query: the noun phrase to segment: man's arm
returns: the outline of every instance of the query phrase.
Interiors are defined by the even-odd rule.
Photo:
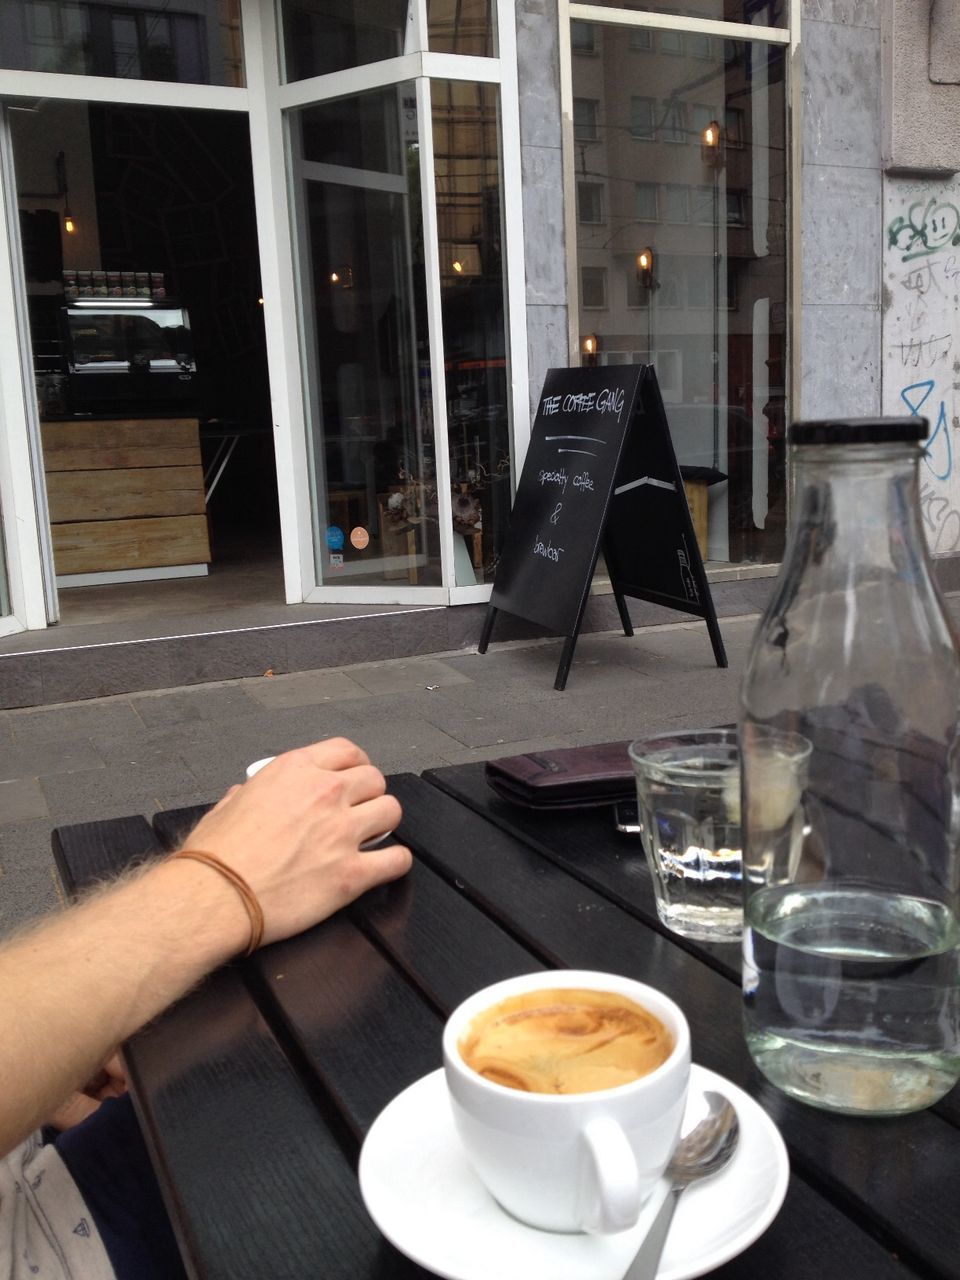
[[[94,1074],[116,1046],[195,985],[206,973],[244,950],[250,938],[250,921],[237,889],[215,869],[190,859],[158,862],[48,922],[0,950],[0,1151],[5,1153],[42,1122],[66,1096]],[[325,918],[368,888],[406,873],[410,863],[409,851],[397,845],[360,854],[358,844],[398,825],[400,804],[384,794],[384,779],[358,747],[344,740],[331,740],[280,757],[240,788],[235,788],[195,828],[184,846],[213,854],[243,876],[257,897],[265,915],[265,942],[289,936]]]

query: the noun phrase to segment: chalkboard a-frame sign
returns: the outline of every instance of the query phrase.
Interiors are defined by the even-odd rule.
[[[634,635],[624,597],[641,598],[705,618],[717,665],[728,665],[656,379],[652,365],[549,370],[545,380],[478,649],[486,652],[498,611],[509,612],[566,637],[555,682],[558,691],[565,686],[599,553],[603,550],[624,633]]]

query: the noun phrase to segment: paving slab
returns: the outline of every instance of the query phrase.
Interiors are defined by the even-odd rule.
[[[51,774],[67,773],[103,767],[103,758],[98,750],[88,738],[66,739],[46,739],[35,743],[25,744],[0,745],[0,782]]]
[[[256,713],[257,708],[248,691],[246,682],[231,682],[227,684],[214,685],[179,691],[166,691],[132,697],[129,703],[146,726],[155,727],[193,720],[212,720],[220,722]]]
[[[14,741],[22,743],[37,742],[69,736],[86,737],[94,741],[107,740],[120,734],[143,732],[143,722],[126,697],[121,695],[75,703],[7,712]]]
[[[448,663],[430,657],[408,660],[397,660],[354,667],[350,671],[351,677],[364,688],[374,694],[393,694],[463,683],[469,678]]]
[[[371,697],[371,691],[360,684],[346,672],[334,670],[296,673],[242,682],[246,693],[263,707],[277,708],[313,705],[348,699],[365,699]]]
[[[50,813],[46,798],[38,780],[31,777],[0,782],[0,824],[17,823],[27,819],[47,817]]]

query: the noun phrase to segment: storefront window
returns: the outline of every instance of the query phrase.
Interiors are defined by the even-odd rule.
[[[605,221],[589,216],[597,207],[581,200],[577,239],[581,334],[596,338],[584,360],[600,364],[651,363],[655,366],[682,475],[707,501],[708,520],[697,532],[706,560],[771,563],[781,556],[785,523],[784,442],[787,319],[785,46],[710,38],[709,48],[683,40],[670,57],[652,56],[663,33],[652,31],[653,48],[646,48],[629,28],[596,24],[591,56],[573,55],[573,95],[598,101],[596,136],[575,132],[574,161],[577,185],[596,184],[606,193]],[[745,18],[746,11],[729,3],[713,7],[709,16]]]
[[[681,16],[687,18],[716,20],[778,28],[786,28],[789,21],[789,0],[689,0],[681,5],[660,3],[647,0],[619,0],[612,7],[667,16]],[[699,33],[649,30],[631,35],[630,47],[705,59],[711,57],[715,37]],[[579,3],[609,7],[609,0],[575,0]]]
[[[351,585],[441,585],[438,514],[419,175],[420,156],[414,86],[407,84],[302,109],[292,115],[293,167],[303,279],[303,335],[313,472],[316,562],[319,582]]]
[[[431,51],[454,54],[480,56],[497,56],[494,0],[427,0],[428,40]]]
[[[285,79],[292,82],[398,56],[407,51],[405,45],[409,38],[410,4],[407,0],[352,0],[348,5],[341,0],[281,0]]]
[[[202,84],[243,86],[243,56],[239,0],[196,0],[172,7],[164,0],[4,0],[0,7],[0,66],[10,69]]]
[[[462,586],[490,581],[510,510],[510,431],[502,240],[498,89],[488,84],[445,81],[432,83],[432,103],[450,468],[453,496],[456,584]]]

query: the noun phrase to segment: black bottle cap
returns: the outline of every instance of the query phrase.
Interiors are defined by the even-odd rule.
[[[848,418],[795,422],[788,427],[787,440],[790,445],[854,444],[908,442],[922,441],[927,438],[929,431],[929,422],[925,417],[908,417],[868,418]]]

